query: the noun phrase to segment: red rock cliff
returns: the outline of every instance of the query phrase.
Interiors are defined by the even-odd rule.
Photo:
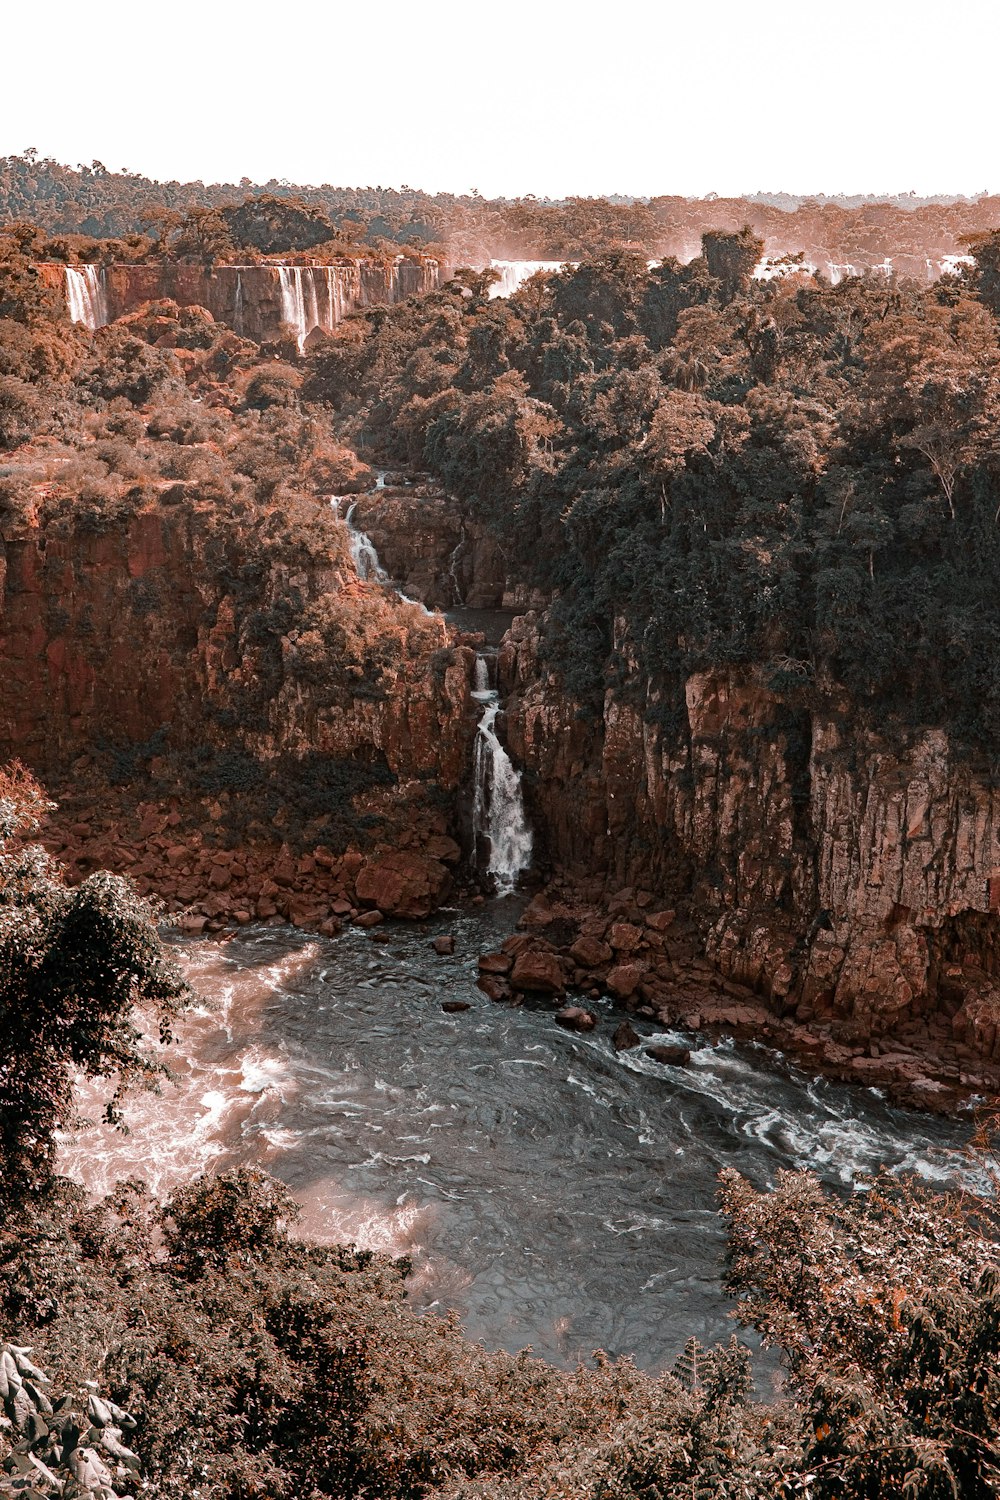
[[[19,524],[0,541],[0,760],[16,755],[43,774],[58,776],[75,757],[97,745],[142,746],[145,758],[160,752],[236,751],[263,765],[314,757],[382,764],[399,788],[415,784],[453,794],[466,772],[476,714],[468,694],[472,652],[450,648],[442,621],[356,580],[348,557],[345,530],[324,508],[304,507],[291,528],[266,515],[251,517],[240,531],[199,504],[149,502],[125,518],[89,518],[76,508]]]
[[[526,770],[533,815],[555,864],[585,876],[596,872],[611,886],[642,885],[691,898],[705,930],[707,955],[723,974],[764,994],[779,1012],[830,1025],[846,1041],[903,1033],[929,1014],[949,1019],[952,1035],[979,1056],[1000,1053],[1000,920],[1000,791],[960,761],[943,730],[931,729],[893,747],[871,732],[847,731],[831,715],[798,713],[754,683],[723,674],[695,676],[687,682],[682,726],[668,731],[653,695],[636,703],[636,691],[607,692],[600,718],[587,720],[538,665],[538,632],[528,616],[516,625],[501,654],[501,673],[512,690],[506,725],[512,754]]]
[[[328,265],[286,267],[286,288],[283,296],[281,268],[275,264],[209,267],[171,262],[108,265],[99,269],[108,322],[129,313],[148,302],[168,298],[184,306],[198,305],[207,308],[217,320],[258,341],[276,336],[283,321],[289,321],[290,306],[300,299],[304,336],[314,327],[330,329],[355,309],[391,304],[434,289],[439,283],[439,265],[433,258],[402,256],[390,261],[345,259]],[[44,282],[65,297],[66,267],[51,263],[38,267]]]

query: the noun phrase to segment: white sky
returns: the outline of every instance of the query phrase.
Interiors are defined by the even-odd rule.
[[[185,0],[163,3],[6,0],[0,32],[0,155],[31,147],[72,165],[94,159],[157,177],[396,186],[501,195],[789,192],[975,192],[1000,189],[996,110],[1000,4],[995,0],[885,0],[812,6],[727,0],[616,0],[602,4],[525,0],[450,6],[395,0],[297,0],[294,4]]]

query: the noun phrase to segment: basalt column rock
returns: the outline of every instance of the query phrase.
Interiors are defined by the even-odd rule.
[[[631,884],[686,901],[706,934],[706,957],[726,979],[755,989],[780,1013],[825,1026],[848,1043],[943,1024],[971,1057],[1000,1051],[1000,792],[963,761],[941,728],[909,735],[891,743],[833,711],[804,712],[739,673],[696,674],[685,683],[679,730],[665,731],[661,691],[637,679],[605,694],[601,714],[584,713],[539,664],[537,620],[517,619],[499,654],[512,754],[525,769],[530,815],[550,862],[582,881],[603,876],[608,890]],[[625,970],[630,956],[622,950],[615,956]]]

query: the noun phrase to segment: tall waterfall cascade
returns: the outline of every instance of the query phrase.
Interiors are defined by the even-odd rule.
[[[66,301],[70,319],[74,322],[84,324],[91,332],[106,325],[109,321],[106,295],[104,285],[104,273],[91,265],[78,267],[65,266],[65,287]]]
[[[279,281],[282,321],[294,327],[299,350],[303,349],[308,336],[316,327],[330,333],[353,306],[353,268],[349,266],[281,266],[274,267]]]
[[[481,653],[475,661],[473,697],[483,705],[474,747],[474,780],[472,828],[476,851],[484,846],[487,851],[487,873],[495,879],[498,895],[513,893],[520,875],[531,865],[533,836],[525,814],[520,774],[513,765],[496,732],[496,722],[500,709],[499,693],[490,687],[489,664]]]

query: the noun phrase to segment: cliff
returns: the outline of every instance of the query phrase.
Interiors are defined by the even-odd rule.
[[[435,609],[448,609],[459,605],[478,610],[513,608],[521,602],[516,585],[508,577],[507,562],[497,542],[436,484],[417,477],[416,482],[397,483],[400,476],[390,476],[386,486],[360,497],[354,516],[355,523],[372,538],[384,567],[406,594]]]
[[[470,761],[476,714],[469,692],[473,652],[450,644],[443,621],[355,578],[344,528],[326,508],[296,504],[282,514],[264,509],[243,516],[239,530],[207,503],[147,496],[132,509],[100,517],[79,504],[42,503],[35,516],[6,524],[0,554],[0,760],[18,756],[41,775],[69,812],[53,825],[54,846],[73,860],[82,852],[79,867],[131,868],[138,859],[146,888],[193,900],[198,882],[177,883],[185,830],[197,830],[196,846],[259,846],[258,868],[322,847],[328,856],[354,851],[387,857],[405,847],[413,851],[409,878],[430,882],[431,899],[371,898],[384,909],[423,915],[447,887],[446,863],[458,860],[449,813]],[[361,859],[328,880],[324,895],[365,905],[355,887]],[[282,908],[259,890],[233,890],[231,899],[259,916]],[[98,834],[81,808],[103,807],[107,826]],[[329,900],[315,903],[317,917],[330,917]],[[217,862],[205,852],[205,876]]]
[[[590,894],[641,885],[688,903],[702,931],[705,955],[724,979],[755,990],[774,1012],[853,1044],[921,1038],[929,1026],[945,1027],[961,1061],[1000,1056],[1000,920],[1000,791],[965,763],[939,728],[894,745],[827,712],[798,711],[754,682],[729,674],[696,675],[687,682],[682,723],[673,728],[652,690],[641,695],[635,682],[606,694],[601,716],[587,719],[539,665],[536,621],[517,620],[501,652],[500,673],[510,693],[506,719],[510,752],[526,772],[530,807],[552,865],[576,876]]]
[[[373,306],[393,304],[434,289],[439,283],[439,265],[432,257],[397,256],[394,260],[344,260],[324,266],[263,264],[210,267],[172,262],[105,265],[96,271],[103,304],[97,322],[111,322],[148,302],[169,298],[182,306],[202,306],[237,332],[257,341],[276,337],[283,323],[293,325],[302,340],[316,327],[328,331],[351,312]],[[48,263],[38,267],[43,281],[66,298],[67,273],[64,265]]]

